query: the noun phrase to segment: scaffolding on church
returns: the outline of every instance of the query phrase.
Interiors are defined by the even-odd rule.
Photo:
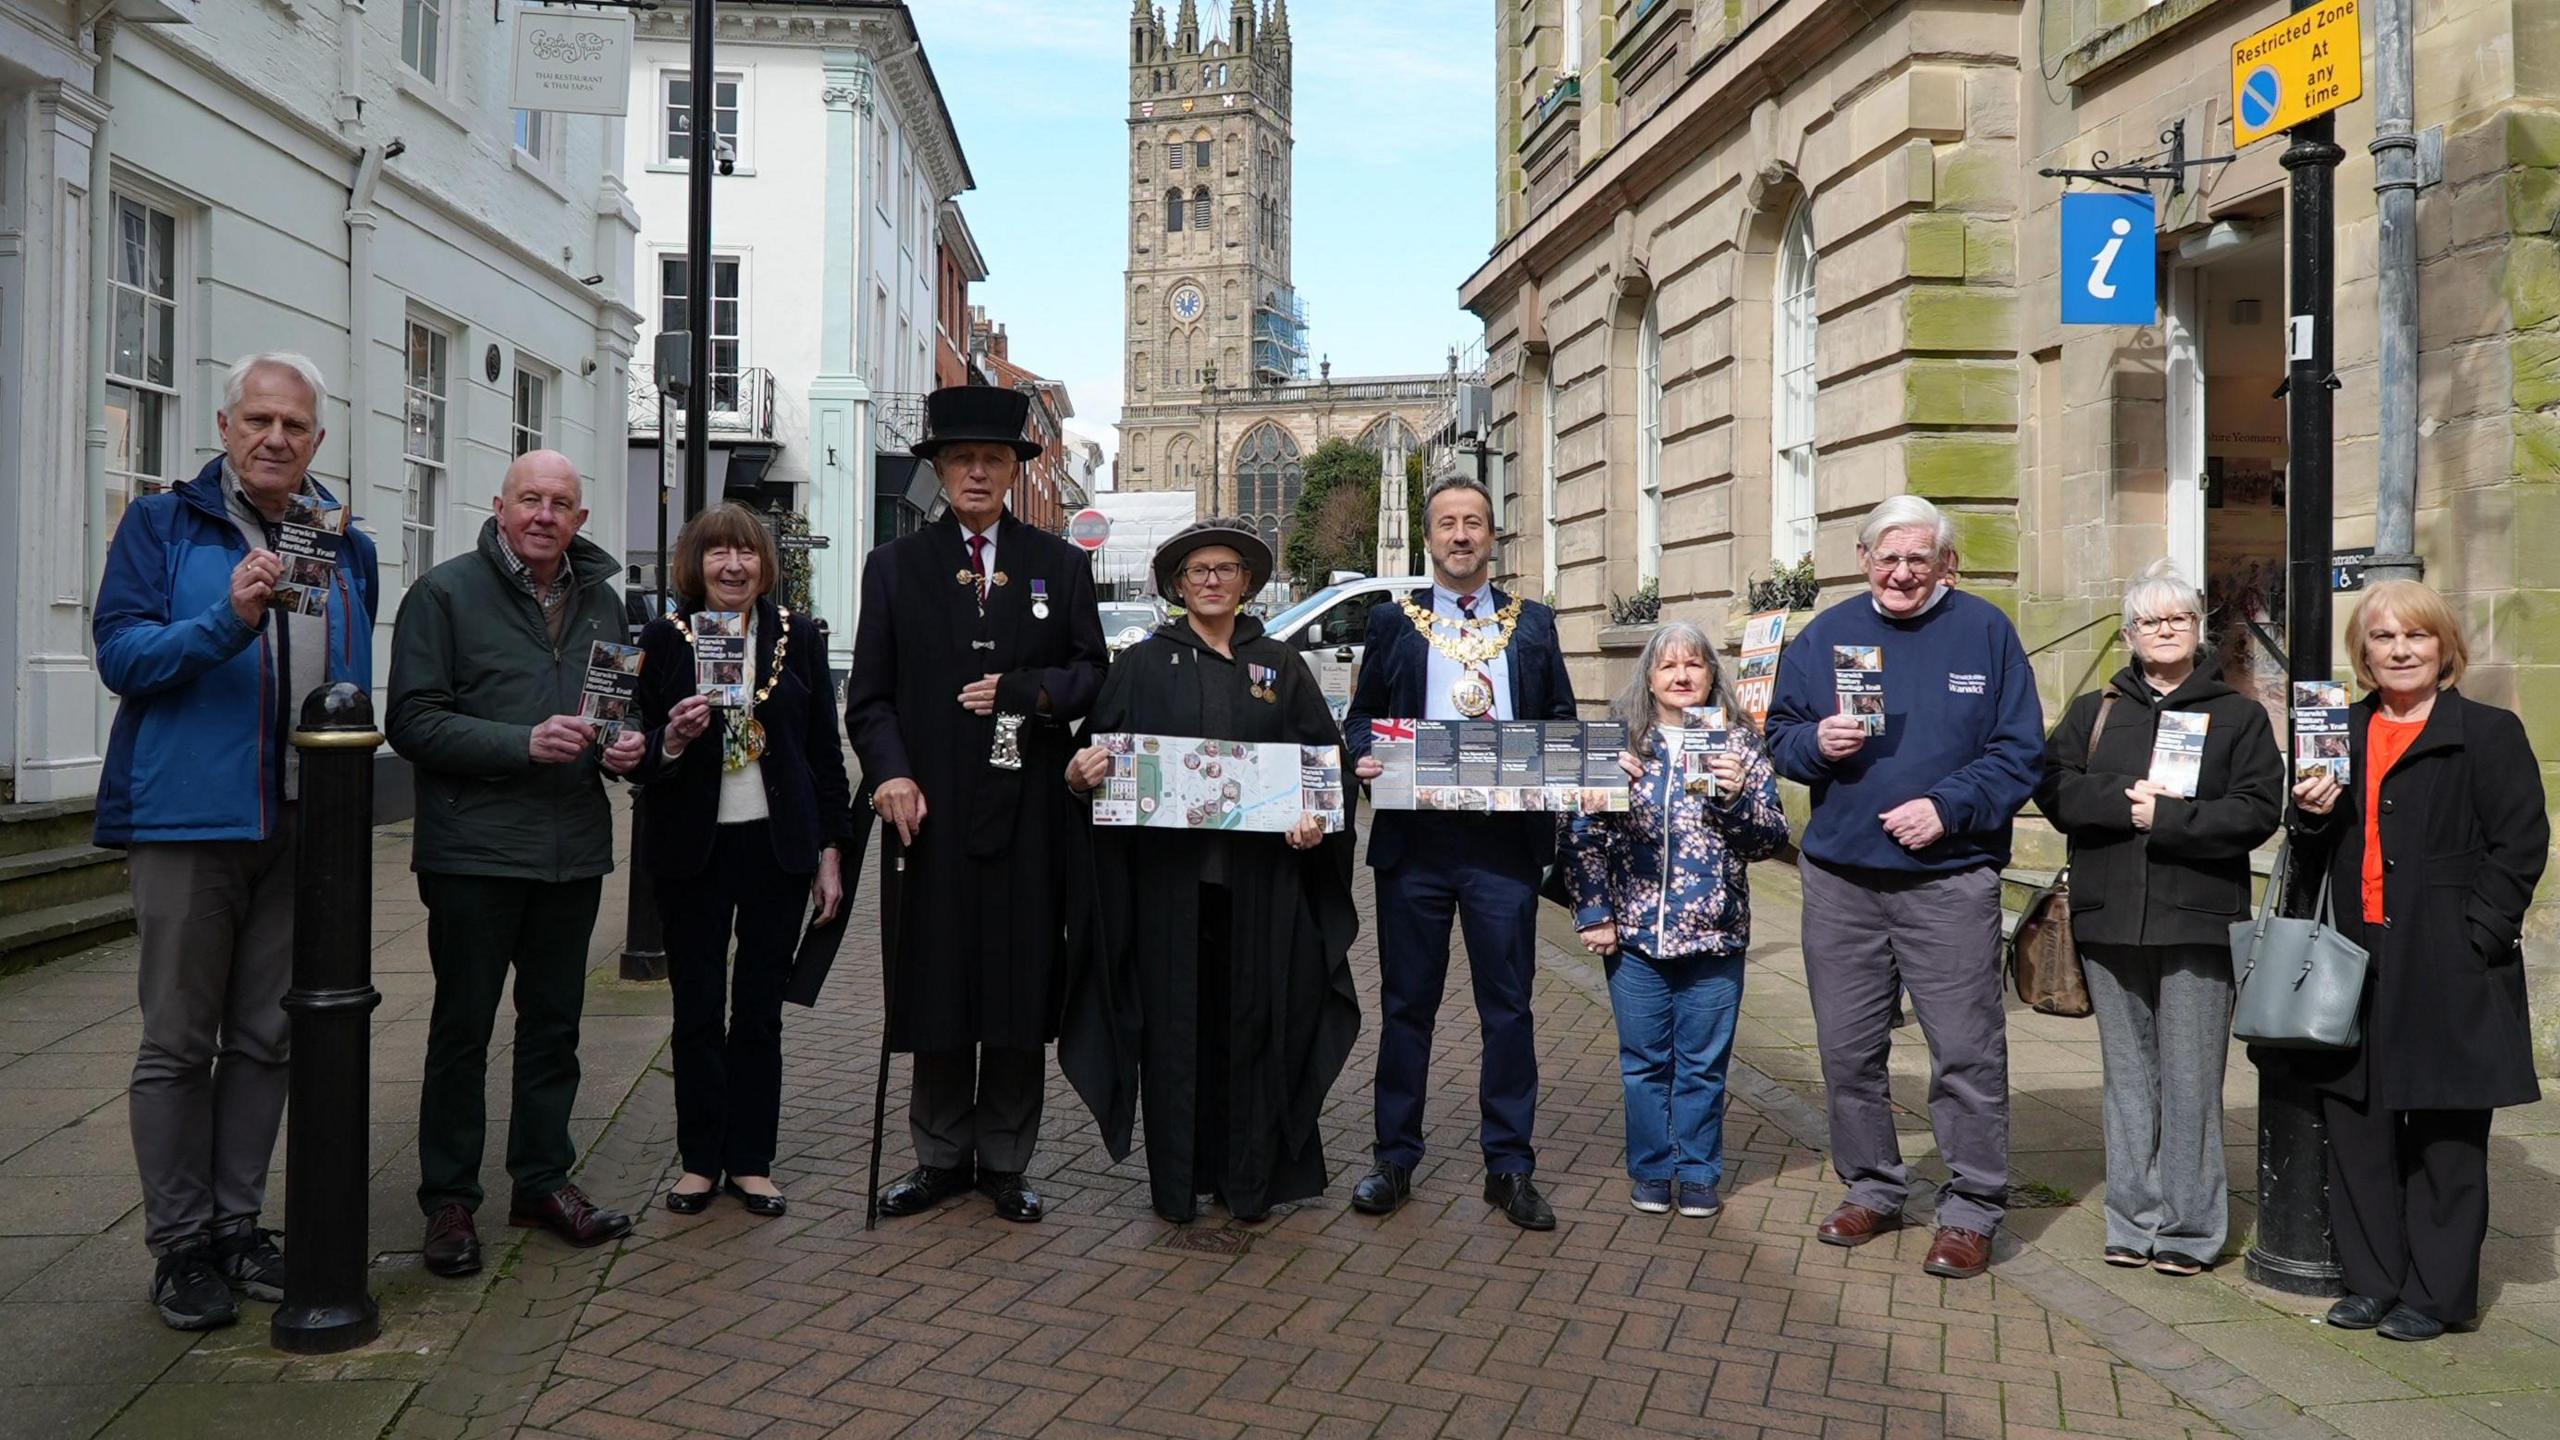
[[[1308,378],[1307,350],[1308,315],[1306,305],[1291,287],[1277,287],[1265,291],[1256,305],[1253,332],[1254,374],[1255,384],[1272,384]]]

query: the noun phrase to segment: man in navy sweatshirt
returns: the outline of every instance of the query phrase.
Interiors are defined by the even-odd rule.
[[[1928,500],[1900,495],[1875,508],[1862,528],[1858,550],[1871,593],[1829,608],[1786,649],[1765,731],[1778,771],[1812,788],[1813,814],[1802,841],[1803,950],[1826,1086],[1835,1172],[1849,1187],[1843,1203],[1818,1228],[1823,1242],[1854,1247],[1897,1227],[1912,1180],[1895,1135],[1888,1084],[1892,1014],[1907,987],[1932,1053],[1931,1122],[1952,1177],[1942,1191],[1927,1272],[1962,1279],[1986,1269],[2008,1190],[2008,1069],[2002,985],[2000,871],[2010,858],[2013,818],[2040,781],[2043,719],[2032,669],[2012,623],[1993,605],[1951,587],[1957,561],[1951,524]]]

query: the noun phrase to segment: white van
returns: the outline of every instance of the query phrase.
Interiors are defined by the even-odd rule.
[[[1357,577],[1337,581],[1284,609],[1265,623],[1266,633],[1299,652],[1318,678],[1337,723],[1346,713],[1366,647],[1369,614],[1375,606],[1402,598],[1430,583],[1425,576]]]

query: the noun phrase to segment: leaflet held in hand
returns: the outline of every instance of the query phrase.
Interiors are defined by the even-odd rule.
[[[2204,712],[2166,711],[2160,713],[2148,778],[2152,782],[2183,798],[2193,799],[2197,793],[2209,718]]]
[[[697,675],[697,693],[709,699],[714,707],[729,709],[747,709],[749,656],[745,613],[703,611],[690,616]]]
[[[641,674],[643,653],[640,646],[598,641],[591,644],[591,658],[582,689],[580,718],[595,725],[598,743],[610,746],[624,730],[638,726],[637,689]]]
[[[1372,754],[1385,772],[1371,784],[1371,801],[1378,810],[1428,810],[1479,813],[1539,812],[1580,813],[1589,791],[1601,809],[1625,811],[1629,784],[1616,759],[1627,743],[1626,728],[1622,722],[1525,721],[1518,722],[1381,719],[1372,722]]]
[[[293,496],[276,531],[276,548],[284,569],[269,598],[269,609],[314,616],[325,614],[328,595],[335,586],[349,512],[344,506],[309,495]]]
[[[1782,610],[1751,615],[1745,623],[1734,690],[1744,713],[1755,730],[1763,729],[1771,705],[1788,614]]]
[[[1683,729],[1662,738],[1677,746],[1675,763],[1682,788],[1691,795],[1713,797],[1717,790],[1717,780],[1712,764],[1713,757],[1726,752],[1730,744],[1730,731],[1724,706],[1686,707]]]
[[[2292,728],[2295,747],[2293,774],[2296,781],[2327,775],[2343,786],[2350,783],[2352,770],[2348,691],[2345,682],[2294,682]]]
[[[1344,786],[1340,747],[1273,742],[1243,742],[1112,732],[1092,738],[1110,757],[1110,767],[1092,806],[1093,823],[1106,826],[1286,833],[1312,813],[1326,833],[1339,833],[1345,826]]]
[[[1836,689],[1839,699],[1839,713],[1856,718],[1868,735],[1879,736],[1885,733],[1886,719],[1881,647],[1870,645],[1841,645],[1833,647]]]

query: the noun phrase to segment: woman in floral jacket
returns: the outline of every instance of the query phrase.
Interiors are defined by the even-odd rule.
[[[1693,707],[1722,706],[1735,721],[1741,716],[1706,636],[1694,625],[1674,621],[1657,628],[1613,710],[1628,726],[1630,752],[1621,759],[1633,780],[1629,811],[1575,817],[1563,848],[1582,941],[1606,966],[1620,1044],[1632,1202],[1637,1211],[1707,1218],[1719,1212],[1725,1081],[1739,1008],[1750,923],[1747,864],[1776,854],[1788,836],[1771,766],[1746,723],[1731,727],[1726,748],[1708,758],[1708,776],[1685,773],[1678,738]]]

